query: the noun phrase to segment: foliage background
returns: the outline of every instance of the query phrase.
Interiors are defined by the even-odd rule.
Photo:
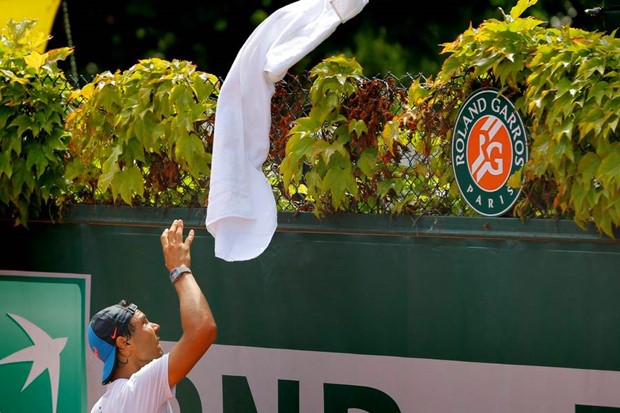
[[[508,16],[500,9],[503,21],[487,19],[475,31],[470,26],[451,43],[443,43],[443,54],[450,54],[433,80],[419,73],[410,89],[396,77],[363,77],[363,66],[341,54],[315,65],[311,74],[316,78],[311,88],[277,90],[273,103],[272,153],[265,173],[282,196],[299,212],[309,205],[316,214],[352,211],[415,214],[465,214],[469,211],[457,202],[446,148],[456,109],[473,87],[496,86],[516,100],[517,109],[528,116],[534,145],[530,165],[515,178],[512,186],[519,186],[520,176],[526,176],[527,198],[513,213],[522,217],[573,217],[580,225],[592,219],[608,235],[620,221],[617,187],[618,128],[619,70],[618,39],[595,32],[564,27],[556,29],[546,20],[518,19],[524,9],[536,4],[536,0],[520,0]],[[158,204],[163,198],[150,196],[169,188],[173,199],[202,203],[206,182],[196,182],[208,177],[208,169],[193,177],[191,164],[207,165],[215,100],[205,106],[205,97],[217,95],[219,77],[199,70],[189,61],[149,58],[126,70],[98,74],[93,82],[72,93],[71,108],[67,107],[68,153],[56,146],[67,168],[65,178],[82,189],[56,199],[61,206],[64,202]],[[25,52],[13,59],[5,59],[6,73],[18,84],[29,84],[29,72],[45,80],[62,59]],[[39,127],[23,128],[24,119],[37,124],[39,111],[6,113],[4,125],[14,129],[20,138],[38,140]],[[31,157],[33,151],[2,144],[5,159],[17,157],[40,178],[42,166]],[[25,222],[23,187],[18,181],[11,202],[19,208],[19,221]],[[7,89],[7,107],[25,105],[24,96]],[[1,170],[8,180],[16,177],[15,162],[8,160]],[[289,73],[285,84],[308,81]],[[47,201],[52,187],[43,181],[43,202]],[[195,194],[179,190],[181,184],[199,191]],[[431,198],[447,201],[436,205],[426,202]],[[24,181],[28,190],[36,186]],[[280,164],[279,172],[269,166]]]
[[[120,0],[95,1],[65,0],[69,18],[67,27],[63,12],[59,11],[53,29],[50,47],[62,47],[68,44],[66,29],[70,28],[75,52],[74,56],[78,73],[89,78],[106,70],[128,69],[140,59],[154,57],[170,60],[176,59],[194,62],[200,70],[224,77],[239,49],[257,25],[271,13],[292,1],[284,0]],[[296,66],[298,72],[307,70],[326,57],[340,53],[355,55],[368,77],[389,72],[398,76],[408,73],[429,75],[438,71],[444,58],[440,53],[442,44],[453,40],[471,24],[475,27],[488,18],[502,18],[498,6],[508,12],[517,1],[505,0],[437,0],[430,2],[411,0],[371,0],[362,13],[338,28],[336,32]],[[528,13],[549,22],[554,27],[568,23],[575,27],[591,30],[610,31],[620,25],[620,13],[594,18],[586,15],[585,9],[607,5],[620,4],[620,0],[541,0]],[[63,66],[69,74],[69,60]]]

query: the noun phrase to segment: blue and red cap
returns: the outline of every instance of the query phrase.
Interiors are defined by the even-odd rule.
[[[104,365],[102,379],[102,384],[108,383],[115,364],[117,348],[116,345],[116,338],[125,335],[128,331],[129,327],[129,323],[138,307],[134,304],[124,306],[120,304],[116,304],[100,311],[93,316],[89,324],[88,331],[88,337],[90,348],[99,359],[103,361]]]

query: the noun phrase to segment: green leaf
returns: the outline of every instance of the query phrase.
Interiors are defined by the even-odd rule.
[[[579,162],[578,166],[578,170],[581,174],[583,178],[584,182],[587,182],[591,184],[592,180],[597,176],[597,171],[601,163],[600,159],[595,153],[589,152],[583,156]]]
[[[601,105],[602,101],[608,98],[608,94],[612,91],[610,91],[608,82],[603,81],[599,81],[594,84],[590,89],[588,95],[588,100],[593,99],[597,105]]]
[[[107,190],[112,183],[116,174],[121,170],[118,164],[118,158],[122,153],[122,149],[121,145],[117,145],[112,148],[112,152],[102,165],[102,172],[98,180],[98,189],[103,192]]]
[[[560,139],[549,146],[549,155],[551,155],[548,160],[558,165],[562,164],[564,156],[574,162],[574,157],[573,146],[566,136],[561,136]]]
[[[575,85],[571,80],[566,78],[561,78],[556,84],[556,89],[557,91],[555,97],[556,100],[568,93],[572,98],[577,94],[577,90],[576,90]]]
[[[8,179],[9,178],[10,178],[12,174],[11,159],[10,152],[6,151],[2,152],[0,152],[0,178],[4,173]],[[4,192],[1,189],[0,192]]]
[[[0,105],[0,128],[4,128],[6,124],[9,117],[15,114],[15,110],[14,109],[7,106]]]
[[[150,135],[148,138],[145,136],[142,142],[143,147],[148,150],[152,151],[157,152],[159,148],[157,143],[163,140],[162,138],[165,133],[165,127],[163,122],[154,123],[150,131]]]
[[[620,182],[620,143],[615,142],[613,146],[611,151],[604,157],[601,162],[597,172],[598,178],[605,186],[611,185],[611,183],[615,183]]]
[[[8,82],[10,83],[22,85],[24,86],[29,84],[30,80],[22,77],[19,77],[13,72],[9,70],[4,69],[0,69],[0,74],[1,74],[8,78]]]
[[[374,170],[377,163],[377,150],[373,148],[367,148],[362,153],[357,163],[357,166],[367,178],[372,178],[374,174]]]
[[[46,64],[52,63],[57,61],[64,60],[73,54],[73,49],[67,47],[58,48],[49,50],[45,53],[46,60]]]
[[[300,168],[295,165],[294,167],[292,157],[286,156],[282,161],[279,168],[279,172],[282,177],[284,187],[288,194],[291,183],[293,179],[300,180],[294,175],[297,173],[301,174]]]
[[[394,142],[398,142],[400,132],[399,123],[392,121],[388,121],[385,125],[382,132],[382,138],[385,147],[388,151],[393,152],[394,146]],[[380,148],[383,150],[384,148]]]
[[[123,149],[122,155],[124,160],[130,161],[134,161],[145,162],[144,146],[140,142],[137,138],[134,137],[129,139]]]
[[[357,188],[354,177],[351,170],[350,165],[340,164],[342,165],[330,167],[326,174],[321,187],[322,191],[331,193],[333,206],[337,209],[341,206],[346,199],[347,192],[349,192],[355,196],[357,195]]]
[[[431,94],[430,90],[429,90],[421,85],[420,78],[416,78],[412,83],[408,90],[407,95],[408,99],[411,104],[418,105],[422,104]]]
[[[93,98],[95,103],[99,103],[102,107],[109,115],[114,116],[123,108],[123,99],[121,91],[116,83],[111,83],[107,84],[103,84],[100,88],[96,96],[94,94]]]
[[[171,92],[170,99],[173,103],[179,112],[184,112],[189,107],[195,103],[192,93],[183,85],[178,85],[173,87]]]
[[[299,133],[305,133],[317,131],[321,129],[321,123],[318,121],[317,116],[312,116],[315,114],[311,111],[310,116],[306,117],[297,118],[295,127],[291,130],[290,134]]]
[[[321,189],[323,185],[322,182],[323,180],[319,174],[314,170],[309,170],[304,176],[308,190],[308,194],[312,197],[318,200],[322,192]]]
[[[523,183],[523,170],[524,168],[522,167],[511,175],[508,180],[507,184],[509,187],[516,188],[521,188],[521,187]]]
[[[574,125],[572,116],[564,119],[560,118],[562,124],[556,124],[554,129],[553,134],[556,140],[563,139],[571,140],[573,133],[573,129]],[[574,161],[573,151],[567,151],[567,155],[571,161]]]
[[[26,168],[32,170],[34,165],[35,175],[38,180],[42,175],[49,163],[45,154],[40,146],[36,144],[32,144],[24,148],[26,153]]]
[[[28,115],[22,114],[17,117],[10,123],[9,127],[18,126],[17,136],[21,137],[26,130],[30,130],[32,131],[37,130],[38,134],[39,127]]]
[[[77,159],[67,163],[64,176],[66,180],[73,181],[77,178],[82,177],[86,174],[86,169],[80,159]]]
[[[573,208],[575,210],[576,216],[586,216],[589,214],[590,206],[587,201],[588,197],[588,190],[578,186],[572,190],[570,194]]]
[[[295,133],[291,135],[286,145],[286,157],[290,156],[297,160],[307,158],[312,160],[314,152],[313,145],[318,141],[308,134]]]
[[[13,198],[17,198],[21,194],[27,198],[31,195],[33,190],[35,187],[35,180],[34,175],[30,169],[26,167],[26,162],[22,159],[18,159],[13,165],[14,171],[12,179],[14,180],[15,184],[15,188],[18,192],[14,194]]]
[[[326,170],[323,185],[323,189],[327,191],[326,182],[325,182],[328,174],[336,173],[337,174],[341,173],[344,175],[340,178],[333,177],[334,182],[348,183],[345,188],[336,187],[332,186],[333,189],[339,190],[343,189],[348,191],[353,194],[357,194],[357,184],[356,184],[353,172],[353,166],[349,158],[349,154],[343,155],[339,153],[335,153],[331,158]],[[327,185],[331,185],[328,182]]]
[[[587,57],[581,60],[577,71],[578,76],[587,79],[591,77],[597,73],[604,76],[606,68],[605,62],[605,58],[600,55],[599,56],[595,56],[589,53]]]
[[[585,124],[590,124],[592,129],[594,130],[595,134],[599,135],[604,124],[605,123],[604,118],[605,114],[603,110],[599,107],[594,107],[588,111],[582,118],[582,122],[587,123]]]
[[[196,97],[198,101],[203,101],[211,97],[214,92],[216,92],[216,85],[220,84],[216,76],[205,73],[199,73],[194,76],[194,81],[196,93]]]
[[[9,133],[4,143],[9,142],[5,146],[5,151],[10,154],[11,150],[15,155],[21,156],[22,148],[22,141],[21,136],[17,135],[17,133],[13,132],[15,130],[10,131],[14,133]]]
[[[516,75],[522,70],[523,66],[521,62],[509,62],[503,61],[500,65],[496,65],[495,72],[502,82],[503,83],[508,84],[514,87],[517,87]]]
[[[42,66],[45,61],[45,56],[35,51],[32,51],[31,53],[25,56],[24,55],[24,60],[28,66],[29,66],[37,70]]]
[[[63,136],[64,131],[59,129],[55,129],[45,140],[42,146],[43,151],[48,160],[52,163],[62,163],[61,156],[59,152],[64,151],[67,149],[63,141],[64,134]]]
[[[607,211],[608,202],[601,202],[594,206],[592,214],[596,225],[598,230],[612,238],[614,237],[611,216]]]
[[[28,216],[28,211],[30,204],[27,200],[23,199],[18,199],[16,203],[15,203],[17,207],[18,213],[18,217],[16,220],[16,224],[18,225],[22,225],[27,228]]]
[[[387,195],[389,191],[393,189],[394,185],[394,180],[392,179],[384,179],[380,181],[379,181],[377,185],[377,190],[378,194],[382,197]]]
[[[205,149],[201,140],[195,134],[184,134],[179,135],[176,141],[175,148],[175,158],[178,162],[183,163],[191,170],[192,169],[198,167],[197,162],[204,161],[205,153]]]
[[[355,132],[359,138],[362,134],[368,132],[368,128],[363,120],[355,120],[355,119],[350,121],[348,129],[349,135],[353,132]]]
[[[142,196],[144,192],[144,179],[140,171],[137,167],[132,165],[132,166],[127,167],[118,173],[114,178],[112,185],[112,192],[115,200],[119,194],[125,203],[131,205],[134,194]]]
[[[152,112],[148,110],[144,112],[133,121],[133,130],[135,137],[139,142],[144,142],[148,147],[152,146],[150,138],[151,138],[153,129],[157,123],[154,121]],[[130,141],[132,137],[128,137]]]

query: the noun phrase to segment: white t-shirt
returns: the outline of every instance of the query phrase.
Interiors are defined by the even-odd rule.
[[[107,385],[106,391],[91,409],[91,413],[173,413],[171,401],[175,398],[175,387],[170,388],[168,381],[168,352],[161,357],[150,362],[128,379],[117,379]]]

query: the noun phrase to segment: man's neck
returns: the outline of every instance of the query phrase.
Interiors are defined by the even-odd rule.
[[[130,362],[127,363],[120,368],[117,368],[113,374],[112,375],[112,381],[116,380],[117,379],[128,379],[135,373],[140,370],[140,367],[134,365]]]

